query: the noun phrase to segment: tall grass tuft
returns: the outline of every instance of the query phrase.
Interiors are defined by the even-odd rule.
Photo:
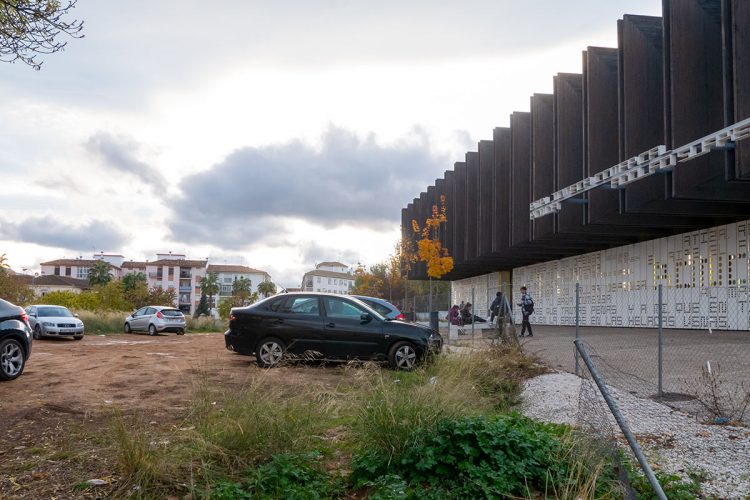
[[[135,492],[134,496],[154,498],[175,490],[175,485],[180,484],[174,480],[180,476],[179,468],[182,461],[179,444],[160,437],[151,432],[143,419],[138,414],[127,419],[118,413],[112,417],[110,429],[111,437],[116,449],[117,464],[124,480],[119,488],[120,493]]]
[[[186,314],[186,327],[188,332],[212,332],[225,331],[227,328],[227,321],[204,316],[196,318]]]
[[[123,331],[125,319],[132,311],[112,312],[79,311],[79,318],[83,321],[86,334],[92,335],[122,333]]]
[[[307,392],[282,389],[270,382],[266,376],[260,376],[239,390],[227,391],[218,390],[205,383],[200,387],[194,402],[193,411],[188,419],[195,428],[193,441],[197,452],[204,464],[224,470],[231,475],[271,458],[275,454],[291,452],[300,453],[314,450],[321,442],[321,436],[326,429],[330,402]]]

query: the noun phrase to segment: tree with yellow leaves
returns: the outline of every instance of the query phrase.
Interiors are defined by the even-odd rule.
[[[441,194],[440,199],[440,208],[436,205],[432,205],[432,211],[431,216],[427,218],[423,227],[420,227],[416,220],[412,220],[412,231],[422,237],[417,241],[417,259],[427,264],[427,273],[429,277],[438,279],[452,270],[454,265],[452,257],[449,256],[447,248],[443,247],[439,237],[441,227],[447,222],[445,196]]]

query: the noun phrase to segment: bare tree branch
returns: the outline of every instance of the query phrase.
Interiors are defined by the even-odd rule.
[[[0,0],[0,61],[7,62],[20,61],[39,71],[43,62],[37,61],[37,56],[50,54],[63,50],[67,46],[67,41],[60,41],[56,38],[62,34],[75,38],[82,38],[83,21],[75,19],[68,21],[64,18],[69,15],[76,4],[78,0],[66,0],[62,2],[58,0]]]

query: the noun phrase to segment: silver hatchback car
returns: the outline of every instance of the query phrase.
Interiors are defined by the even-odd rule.
[[[147,306],[141,308],[130,315],[125,319],[124,328],[125,333],[130,333],[136,331],[142,331],[147,332],[152,336],[162,332],[174,332],[181,336],[185,333],[186,325],[185,315],[179,310],[173,307],[165,306]]]

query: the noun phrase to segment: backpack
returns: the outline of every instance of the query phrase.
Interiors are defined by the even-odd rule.
[[[530,303],[526,305],[525,306],[524,308],[527,313],[529,314],[533,314],[534,312],[534,304],[533,299],[529,299]]]

